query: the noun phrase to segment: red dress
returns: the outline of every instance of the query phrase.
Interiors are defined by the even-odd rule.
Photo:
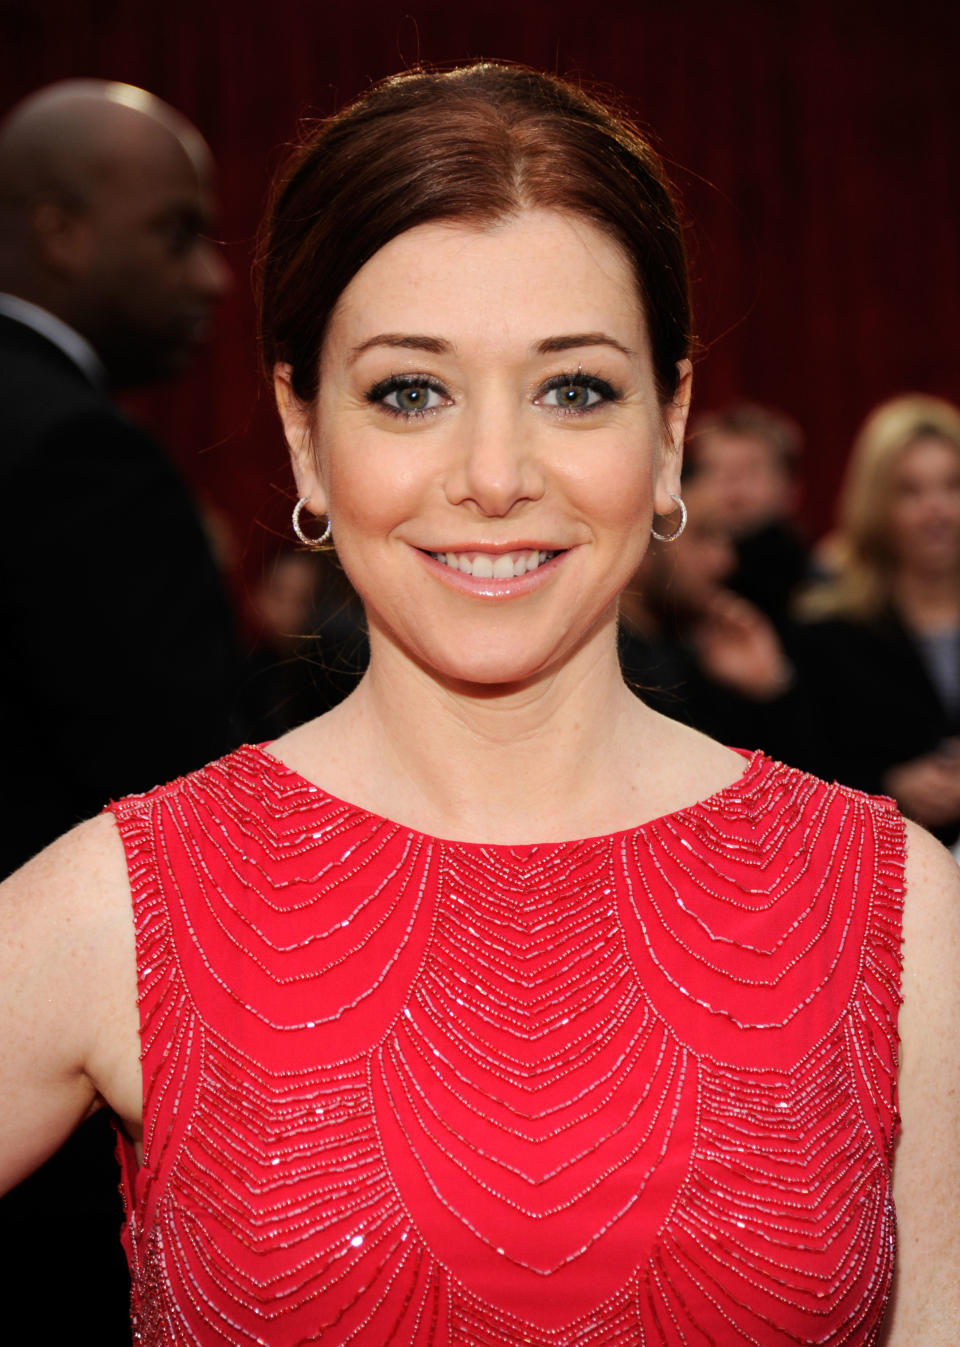
[[[438,841],[329,796],[258,748],[246,747],[193,775],[113,806],[126,849],[134,899],[143,1050],[145,1161],[124,1154],[137,1343],[433,1345],[448,1347],[874,1343],[890,1289],[895,1241],[890,1175],[894,1131],[904,830],[892,806],[753,755],[740,781],[699,803],[626,832],[567,843],[513,846]]]

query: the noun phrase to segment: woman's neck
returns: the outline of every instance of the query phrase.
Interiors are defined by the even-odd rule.
[[[620,830],[692,802],[704,794],[704,763],[694,744],[685,754],[676,751],[676,734],[691,735],[648,709],[624,686],[616,654],[615,629],[590,642],[558,668],[517,687],[479,689],[446,684],[390,646],[372,645],[371,667],[359,687],[344,703],[277,746],[283,760],[334,794],[430,835],[462,840],[512,843],[557,841]],[[742,772],[742,762],[715,745],[708,745],[717,789]]]

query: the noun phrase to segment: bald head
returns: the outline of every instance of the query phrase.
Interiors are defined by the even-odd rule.
[[[176,111],[146,91],[127,84],[89,80],[67,80],[38,91],[16,106],[0,126],[0,207],[17,212],[39,198],[58,193],[68,200],[84,201],[103,183],[123,172],[129,164],[157,154],[180,154],[193,164],[199,178],[208,179],[212,168],[209,152],[199,132]]]
[[[220,257],[203,234],[209,225],[212,160],[203,138],[179,113],[149,93],[126,84],[72,79],[40,90],[17,105],[0,126],[0,287],[47,308],[89,338],[118,382],[135,383],[176,371],[202,334],[212,304],[224,288],[226,273]]]

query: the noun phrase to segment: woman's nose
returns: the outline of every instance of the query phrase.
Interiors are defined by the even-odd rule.
[[[535,434],[520,424],[520,418],[506,415],[478,416],[466,418],[459,428],[457,451],[448,474],[446,488],[448,499],[455,504],[472,504],[481,514],[491,517],[504,517],[520,503],[541,498],[545,487],[543,466],[537,451]]]

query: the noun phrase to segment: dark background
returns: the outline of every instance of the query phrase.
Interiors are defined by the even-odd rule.
[[[141,84],[183,110],[207,136],[219,163],[222,210],[219,228],[237,283],[220,314],[215,341],[194,371],[177,386],[138,397],[137,410],[153,423],[207,504],[227,521],[240,571],[249,577],[287,523],[291,492],[281,437],[258,374],[250,280],[251,243],[279,146],[292,138],[300,115],[328,112],[375,80],[421,59],[443,64],[479,55],[519,60],[622,90],[667,157],[690,220],[698,330],[706,351],[699,363],[695,401],[702,408],[742,395],[786,409],[805,427],[809,440],[804,515],[812,533],[825,529],[849,444],[860,420],[877,400],[911,388],[960,398],[956,356],[960,198],[960,116],[957,111],[960,4],[761,3],[757,0],[637,0],[633,4],[561,0],[395,0],[249,2],[96,0],[1,0],[0,5],[0,111],[37,86],[67,76],[91,75]]]

